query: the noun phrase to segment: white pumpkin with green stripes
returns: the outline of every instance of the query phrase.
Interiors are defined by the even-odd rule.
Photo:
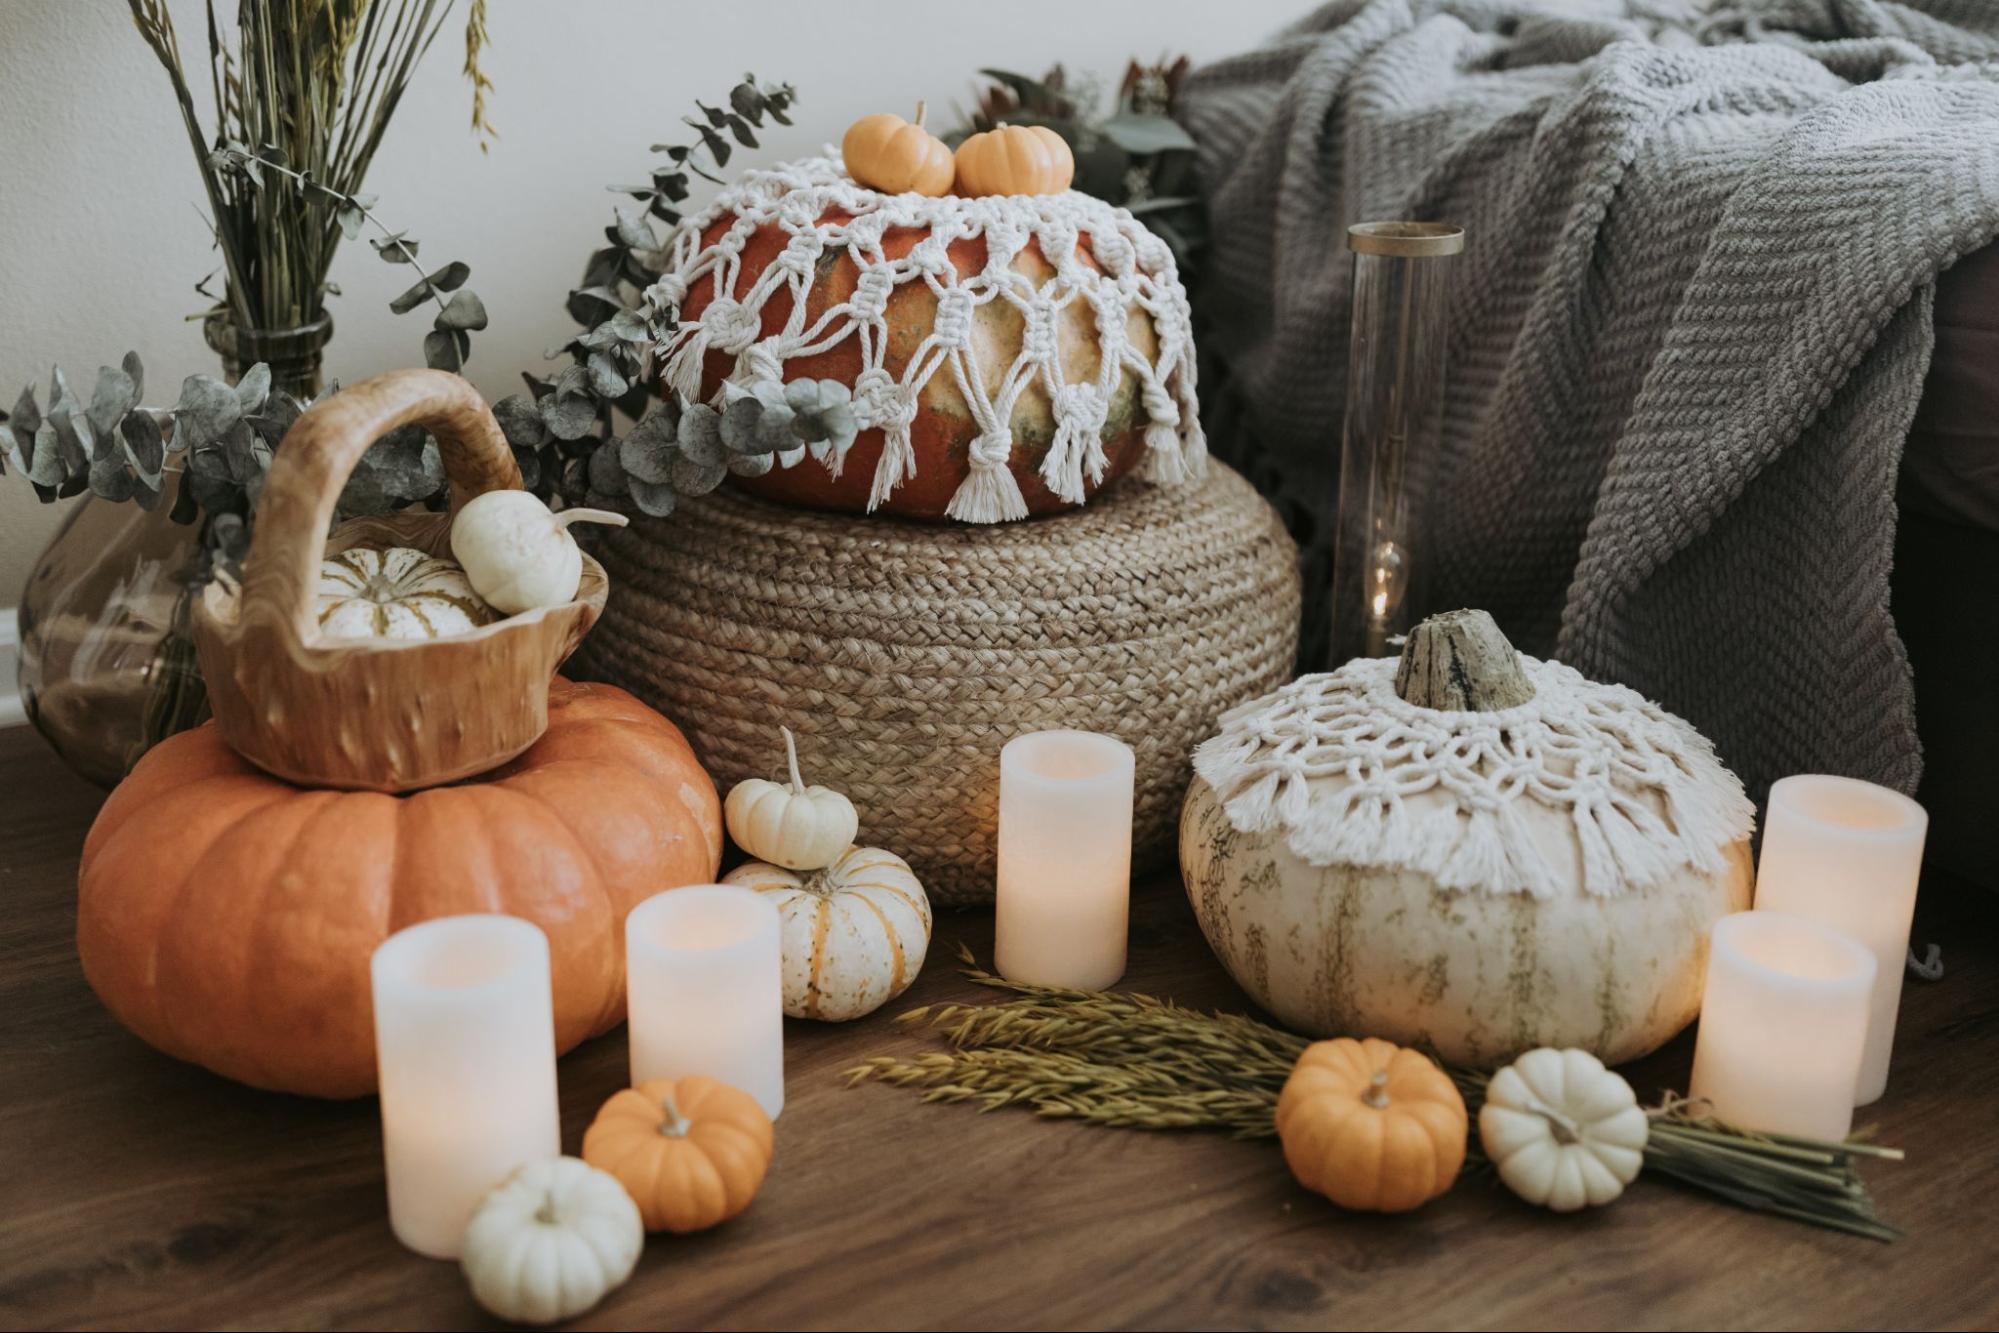
[[[1489,1069],[1535,1047],[1578,1048],[1612,1064],[1642,1056],[1678,1034],[1699,1011],[1712,922],[1750,905],[1752,804],[1696,729],[1625,687],[1591,682],[1569,667],[1519,656],[1484,612],[1445,612],[1412,630],[1402,658],[1355,659],[1333,673],[1308,675],[1223,717],[1220,732],[1196,750],[1180,836],[1183,883],[1208,942],[1244,990],[1288,1026],[1313,1036],[1366,1035],[1433,1049],[1452,1062]]]
[[[922,968],[934,923],[927,896],[906,862],[881,848],[851,847],[825,869],[798,872],[761,862],[749,862],[726,875],[724,883],[746,886],[771,897],[780,913],[784,1010],[793,1017],[840,1022],[864,1016],[904,992]]]
[[[465,633],[502,618],[475,591],[459,563],[405,546],[380,550],[358,546],[323,559],[317,593],[318,628],[323,638],[430,639]]]

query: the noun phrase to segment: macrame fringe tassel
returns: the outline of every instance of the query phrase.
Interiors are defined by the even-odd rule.
[[[983,463],[975,459],[969,474],[954,494],[946,509],[947,516],[962,522],[978,524],[1020,520],[1028,517],[1028,510],[1017,481],[1007,465]]]
[[[867,508],[870,513],[889,499],[898,485],[915,475],[915,460],[909,424],[892,422],[883,427],[883,449],[876,468]]]
[[[682,402],[691,403],[698,402],[705,369],[706,338],[697,332],[686,337],[668,356],[661,377]]]
[[[1146,455],[1143,467],[1143,476],[1155,484],[1170,486],[1184,484],[1189,478],[1181,434],[1174,426],[1154,423],[1147,426],[1144,436]]]
[[[1085,503],[1084,474],[1087,453],[1091,444],[1096,445],[1095,454],[1098,461],[1095,477],[1100,480],[1103,469],[1103,455],[1100,441],[1095,434],[1074,421],[1066,421],[1059,424],[1040,471],[1051,492],[1061,499],[1073,504]]]

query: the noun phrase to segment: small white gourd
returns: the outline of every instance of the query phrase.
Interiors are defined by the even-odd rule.
[[[1528,1202],[1564,1212],[1611,1203],[1641,1171],[1650,1121],[1627,1081],[1585,1050],[1540,1048],[1526,1053],[1492,1077],[1479,1118],[1480,1141],[1506,1185]]]
[[[862,1017],[905,992],[924,964],[934,922],[928,897],[906,862],[890,852],[874,847],[852,847],[826,868],[800,873],[762,862],[750,862],[729,873],[722,882],[747,887],[767,896],[779,910],[781,925],[783,1011],[791,1017],[839,1022]]]
[[[568,526],[579,521],[622,527],[629,521],[622,513],[573,507],[555,514],[532,492],[505,489],[486,492],[463,504],[453,521],[450,537],[451,550],[474,588],[487,603],[507,615],[564,604],[574,599],[581,580],[582,556]]]
[[[541,1325],[566,1321],[590,1309],[631,1275],[644,1245],[644,1230],[639,1210],[617,1178],[575,1157],[539,1159],[518,1169],[484,1199],[469,1222],[461,1250],[461,1264],[475,1298],[486,1311],[511,1322]]]
[[[794,737],[788,728],[782,728],[789,767],[789,785],[751,778],[735,785],[724,802],[727,830],[738,845],[755,858],[789,870],[815,870],[828,866],[852,845],[858,830],[858,815],[851,801],[843,794],[821,786],[806,787],[800,773]]]
[[[322,559],[316,598],[316,623],[322,638],[430,639],[468,633],[501,617],[480,598],[457,563],[407,546],[382,549],[355,547]]]

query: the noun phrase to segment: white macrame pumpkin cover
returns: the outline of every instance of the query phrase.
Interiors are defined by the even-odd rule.
[[[1443,711],[1414,705],[1397,695],[1395,658],[1356,659],[1332,673],[1309,675],[1223,716],[1220,732],[1195,750],[1194,770],[1215,792],[1232,827],[1243,833],[1279,833],[1292,853],[1310,865],[1419,870],[1445,889],[1551,896],[1574,877],[1555,868],[1520,815],[1523,803],[1537,803],[1569,815],[1581,856],[1581,885],[1590,894],[1613,895],[1661,882],[1686,867],[1710,875],[1726,869],[1725,849],[1750,835],[1755,811],[1738,781],[1695,728],[1625,687],[1591,682],[1570,667],[1519,655],[1535,695],[1523,704],[1495,711]],[[1421,816],[1411,810],[1409,798],[1428,793]]]
[[[881,428],[885,441],[868,502],[871,511],[916,471],[911,435],[920,392],[936,373],[950,374],[980,430],[970,450],[970,473],[949,502],[948,516],[973,524],[1019,519],[1029,512],[1008,465],[1013,445],[1009,422],[1021,393],[1038,379],[1050,399],[1057,431],[1040,470],[1052,494],[1078,505],[1107,468],[1101,434],[1122,373],[1133,374],[1147,419],[1145,477],[1174,485],[1199,476],[1207,453],[1197,411],[1195,366],[1187,301],[1169,247],[1127,211],[1075,191],[1043,196],[931,197],[870,191],[847,176],[830,155],[748,172],[674,232],[663,273],[646,295],[650,311],[675,314],[698,283],[711,283],[713,298],[695,320],[677,321],[656,349],[667,385],[689,402],[698,399],[706,354],[717,350],[736,358],[731,379],[743,386],[782,380],[785,361],[824,352],[850,337],[860,339],[863,368],[850,387],[859,429]],[[993,394],[987,392],[971,352],[973,311],[995,300],[1014,305],[1023,319],[1022,348]],[[934,324],[898,379],[885,366],[888,302],[896,286],[926,284],[937,300]],[[1101,355],[1095,379],[1070,383],[1056,334],[1058,313],[1076,301],[1090,306]],[[859,272],[852,296],[807,322],[807,297],[822,255],[842,249]],[[743,249],[753,233],[774,225],[788,236],[784,248],[739,296]],[[948,254],[954,241],[983,237],[987,258],[981,271],[961,277]],[[1056,275],[1041,286],[1010,267],[1029,242],[1036,243]],[[1158,354],[1150,360],[1129,343],[1125,321],[1141,309],[1157,331]],[[790,294],[789,318],[778,334],[762,337],[762,308],[780,290]],[[888,258],[882,238],[892,228],[920,228],[928,233],[902,258]],[[704,231],[724,217],[731,220],[712,244],[702,244]],[[844,464],[844,449],[823,459],[835,478]],[[1096,268],[1077,255],[1084,237]],[[803,456],[801,449],[779,457],[787,467]]]

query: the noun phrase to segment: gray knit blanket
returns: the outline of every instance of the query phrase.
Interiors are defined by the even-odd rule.
[[[1254,52],[1195,72],[1180,108],[1197,141],[1215,240],[1197,293],[1208,349],[1223,361],[1282,477],[1330,531],[1347,355],[1350,222],[1384,219],[1452,220],[1468,232],[1453,278],[1450,373],[1433,521],[1424,541],[1436,606],[1485,606],[1524,650],[1636,688],[1696,723],[1756,794],[1791,771],[1841,772],[1912,792],[1922,771],[1908,663],[1888,606],[1896,472],[1932,347],[1935,274],[1999,234],[1999,0],[1767,0],[1704,11],[1668,0],[1338,0]]]

